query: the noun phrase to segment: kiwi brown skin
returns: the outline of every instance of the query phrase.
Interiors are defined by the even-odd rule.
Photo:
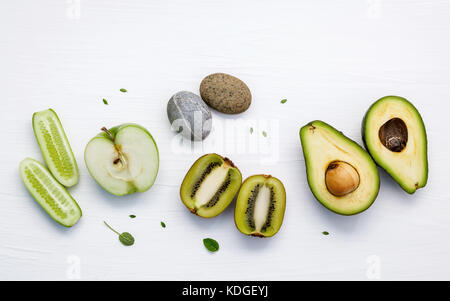
[[[267,238],[272,236],[265,236],[259,233],[254,233],[249,236],[261,238]]]
[[[236,168],[236,167],[231,160],[226,157],[223,157],[224,162],[231,166],[231,167]],[[219,154],[214,154],[217,155]]]
[[[241,174],[239,170],[229,158],[225,157],[222,156],[216,153],[210,153],[202,156],[197,159],[192,165],[186,174],[186,175],[181,186],[180,187],[180,198],[182,199],[183,203],[188,210],[193,214],[200,217],[209,219],[215,217],[221,213],[226,210],[226,209],[232,202],[235,198],[237,194],[242,183],[242,178]],[[216,215],[210,216],[204,216],[199,214],[198,212],[198,208],[190,208],[186,203],[184,200],[182,191],[183,189],[183,185],[185,181],[188,174],[195,168],[195,164],[203,158],[207,156],[211,156],[212,155],[219,157],[223,162],[225,164],[229,165],[229,166],[237,171],[239,175],[239,186],[233,198],[227,206],[221,211]]]
[[[273,233],[269,235],[265,235],[259,232],[255,233],[247,234],[240,230],[237,220],[235,217],[234,222],[235,220],[235,225],[240,232],[245,235],[248,236],[259,238],[267,238],[272,237],[280,231],[283,224],[283,222],[281,224],[279,229]],[[281,181],[277,178],[272,176],[272,175],[261,174],[257,174],[248,177],[244,180],[240,188],[240,190],[237,196],[238,198],[241,191],[247,182],[254,177],[256,177],[260,176],[266,178],[264,179],[268,179],[272,178],[275,179],[280,182],[283,187],[284,191],[284,195],[286,195],[285,192],[284,186]],[[285,206],[284,204],[284,208],[281,214],[281,220],[283,221],[284,219],[285,210]],[[238,208],[234,209],[237,210],[237,209]]]

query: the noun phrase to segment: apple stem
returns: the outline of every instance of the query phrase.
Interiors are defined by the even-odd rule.
[[[110,137],[113,142],[114,142],[115,138],[114,137],[109,131],[106,127],[102,127],[101,130],[107,133]]]
[[[113,163],[113,164],[117,165],[116,164],[122,163],[121,166],[126,166],[127,162],[126,158],[125,158],[124,154],[122,154],[120,146],[116,145],[115,144],[115,148],[117,152],[119,157],[114,160]],[[115,139],[113,135],[111,133],[106,127],[102,127],[101,130],[108,134],[113,143],[115,143]]]

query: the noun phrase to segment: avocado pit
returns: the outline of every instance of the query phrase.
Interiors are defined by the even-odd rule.
[[[408,131],[407,127],[405,123],[402,119],[398,118],[393,118],[388,121],[382,126],[380,127],[379,132],[379,138],[382,144],[388,149],[393,152],[401,152],[406,146],[408,139]]]
[[[345,162],[341,161],[332,161],[328,166],[325,173],[325,180],[328,191],[332,194],[339,197],[346,195],[352,192],[358,188],[360,182],[360,178],[358,173],[355,168],[351,165]]]

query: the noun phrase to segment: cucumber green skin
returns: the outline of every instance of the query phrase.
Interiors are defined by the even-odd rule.
[[[155,146],[157,153],[158,158],[157,167],[157,173],[159,170],[159,150],[157,146],[156,142],[148,130],[142,126],[139,125],[134,123],[126,123],[121,125],[113,127],[109,129],[108,130],[113,137],[115,138],[119,131],[120,131],[126,127],[130,126],[138,128],[145,132],[152,140]],[[104,139],[111,140],[111,138],[106,132],[102,131],[93,138],[90,140],[88,144],[92,141],[96,139]],[[96,180],[94,176],[92,176],[91,172],[88,167],[89,174],[90,173],[92,178],[96,181],[97,184],[108,192],[114,195],[119,196],[125,196],[122,194],[117,194],[110,191],[106,189]],[[127,195],[137,192],[144,192],[142,191],[138,191],[137,189],[133,189],[135,190],[128,191]],[[85,161],[85,165],[88,166],[86,162],[86,159]],[[145,190],[145,191],[151,188],[151,185],[149,188]]]
[[[306,152],[304,147],[303,149],[303,153],[305,161],[306,167],[307,179],[310,189],[314,196],[319,202],[322,205],[329,210],[336,213],[341,215],[348,216],[358,214],[366,210],[373,204],[377,197],[379,192],[380,184],[379,177],[377,177],[378,180],[375,187],[376,191],[371,199],[367,202],[367,206],[366,206],[360,210],[348,213],[339,212],[327,206],[326,202],[322,201],[320,196],[315,190],[313,184],[314,179],[311,178],[308,172],[309,168],[307,164],[308,160],[307,158],[308,154]],[[307,130],[311,126],[315,124],[320,124],[320,125],[328,128],[332,131],[338,136],[342,136],[350,143],[355,145],[360,149],[362,153],[366,154],[368,160],[373,161],[370,155],[357,143],[343,134],[341,131],[339,131],[325,122],[317,120],[310,122],[301,128],[299,133],[302,146],[306,143],[304,138],[302,132]],[[373,163],[374,170],[378,176],[378,173],[375,163]]]
[[[69,146],[68,152],[72,159],[74,163],[75,170],[74,181],[69,185],[65,185],[64,180],[59,178],[57,172],[54,172],[51,167],[53,165],[49,164],[51,160],[50,156],[43,146],[41,144],[38,135],[37,130],[34,125],[34,121],[36,117],[40,112],[35,112],[32,119],[33,129],[34,133],[42,154],[45,161],[50,171],[56,180],[66,187],[70,187],[74,186],[78,183],[79,179],[79,172],[77,162],[74,155],[67,137],[58,116],[54,110],[50,108],[48,111],[52,112],[57,121],[58,125],[62,128],[62,132],[66,141]],[[44,112],[46,111],[41,111]]]
[[[426,186],[428,178],[428,161],[427,157],[428,147],[428,141],[425,126],[422,118],[420,114],[413,104],[406,99],[402,97],[398,96],[386,96],[381,98],[372,104],[366,112],[363,118],[361,128],[362,139],[364,144],[364,146],[373,159],[377,165],[381,167],[398,183],[403,190],[410,194],[414,194],[417,189],[421,188]],[[425,143],[424,155],[423,159],[426,163],[425,176],[425,182],[421,185],[419,185],[416,189],[412,189],[404,184],[402,180],[398,177],[395,174],[389,167],[387,164],[381,164],[380,160],[367,144],[366,136],[369,129],[367,125],[367,120],[372,110],[376,105],[390,98],[394,98],[398,99],[402,101],[414,111],[418,118],[418,119],[422,126],[422,134],[424,138],[426,145]]]
[[[67,191],[65,187],[62,185],[55,179],[56,180],[55,184],[57,184],[61,187],[58,188],[62,190],[69,196],[71,201],[73,201],[73,203],[79,212],[79,218],[71,224],[67,224],[63,223],[60,219],[51,212],[50,212],[43,206],[41,204],[38,200],[37,196],[34,195],[32,191],[27,185],[25,180],[22,176],[22,173],[19,169],[20,175],[21,173],[22,180],[25,186],[31,195],[46,213],[56,222],[65,227],[69,228],[71,227],[78,222],[78,221],[82,216],[82,211],[78,204],[77,203],[73,198]],[[34,161],[35,164],[39,165],[47,172],[50,177],[52,177],[52,176],[49,170],[42,164],[36,160],[29,158],[25,158],[22,162],[26,160],[30,160]]]

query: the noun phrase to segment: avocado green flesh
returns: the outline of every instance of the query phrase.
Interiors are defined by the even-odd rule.
[[[79,177],[78,166],[67,138],[64,130],[57,115],[51,108],[47,110],[34,113],[33,118],[33,129],[44,159],[50,171],[57,181],[67,187],[72,187],[78,183]]]
[[[225,160],[219,155],[215,154],[208,154],[198,159],[189,170],[184,179],[180,189],[180,197],[187,208],[192,212],[202,217],[208,218],[215,217],[226,209],[230,204],[239,190],[242,181],[242,177],[240,171]]]
[[[114,142],[107,133],[100,133],[89,142],[85,151],[85,161],[89,172],[96,182],[106,190],[112,194],[120,196],[138,192],[143,192],[151,188],[156,179],[159,167],[159,156],[157,146],[150,133],[144,128],[138,125],[132,124],[124,124],[124,125],[112,128],[109,131],[114,138]]]
[[[42,208],[47,212],[49,216],[57,222],[66,227],[71,227],[81,218],[82,214],[81,210],[75,201],[67,191],[50,173],[40,162],[30,158],[25,158],[20,164],[20,172],[22,180],[24,184],[30,193]]]
[[[248,235],[262,237],[270,237],[276,234],[281,227],[284,217],[286,201],[286,193],[283,184],[276,178],[270,176],[260,175],[254,175],[245,180],[241,188],[237,199],[235,211],[235,222],[238,229],[241,233]]]
[[[379,100],[372,105],[367,112],[363,120],[362,131],[363,139],[367,149],[377,164],[387,171],[399,185],[408,193],[413,193],[418,189],[426,185],[428,176],[427,137],[425,127],[421,117],[416,108],[407,100],[401,97],[393,96],[387,96]],[[384,124],[394,118],[400,118],[406,125],[408,134],[406,146],[399,152],[395,152],[390,150],[384,146],[379,137],[379,130]]]
[[[368,153],[359,145],[329,125],[321,121],[314,121],[301,128],[300,135],[305,161],[308,183],[312,192],[317,200],[327,208],[339,214],[346,215],[351,215],[359,213],[369,208],[378,195],[379,187],[379,177],[376,165]],[[343,196],[335,196],[329,192],[326,185],[325,176],[329,164],[335,161],[341,161],[350,164],[358,173],[360,180],[359,186],[353,191]]]

